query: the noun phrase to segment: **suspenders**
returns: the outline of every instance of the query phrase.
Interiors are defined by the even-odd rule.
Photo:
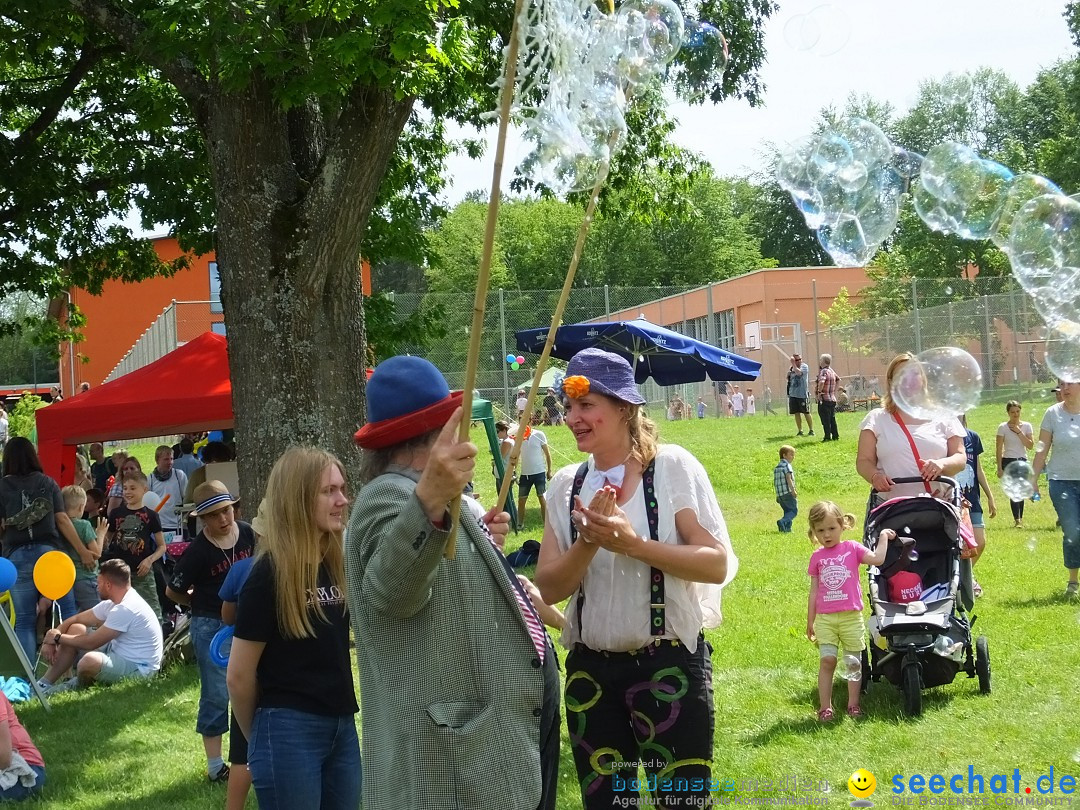
[[[650,636],[661,637],[665,631],[665,583],[663,571],[652,566],[649,579],[650,595],[649,615],[650,621]],[[655,460],[653,460],[643,472],[642,479],[650,537],[654,541],[658,541],[658,505],[655,490]],[[583,462],[576,472],[570,496],[571,511],[573,508],[573,500],[581,491],[588,469],[588,462]],[[576,601],[579,626],[581,628],[585,598],[583,584],[579,587]],[[576,542],[578,535],[576,527],[571,519],[570,523],[571,543]]]

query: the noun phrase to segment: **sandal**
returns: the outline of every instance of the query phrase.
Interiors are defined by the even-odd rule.
[[[818,711],[817,718],[819,722],[826,723],[831,722],[834,718],[834,711],[831,707],[827,707]]]
[[[866,716],[859,706],[848,706],[846,712],[848,717],[855,719],[862,719]]]

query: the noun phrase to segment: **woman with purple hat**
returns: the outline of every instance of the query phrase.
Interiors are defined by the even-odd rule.
[[[349,524],[346,552],[347,587],[360,672],[365,766],[363,798],[364,810],[439,810],[450,807],[544,810],[555,807],[559,757],[559,691],[557,656],[529,599],[492,539],[492,531],[506,533],[510,517],[494,508],[479,519],[462,503],[456,529],[456,552],[452,559],[444,555],[452,526],[448,505],[459,500],[475,469],[476,445],[457,440],[463,397],[451,393],[441,373],[425,359],[400,356],[378,364],[367,386],[367,424],[354,436],[364,452],[360,491]]]
[[[620,356],[597,349],[585,349],[571,359],[562,386],[567,425],[589,460],[560,470],[551,480],[548,514],[535,580],[546,602],[555,603],[571,597],[562,642],[570,651],[566,660],[566,704],[568,728],[586,809],[619,807],[623,798],[637,797],[639,764],[650,777],[650,790],[664,808],[696,807],[708,800],[714,726],[710,648],[702,629],[720,624],[720,588],[733,577],[738,566],[714,492],[701,462],[679,446],[658,444],[655,424],[645,416],[630,364]]]

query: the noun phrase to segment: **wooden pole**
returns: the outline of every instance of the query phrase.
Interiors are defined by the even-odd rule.
[[[463,409],[459,431],[459,441],[469,440],[472,405],[489,283],[496,225],[500,199],[501,176],[505,152],[506,137],[514,91],[519,44],[518,40],[519,20],[525,6],[525,0],[516,0],[501,89],[498,133],[481,260],[477,280],[462,400]],[[453,559],[456,553],[456,533],[460,507],[460,497],[449,504],[450,522],[450,533],[444,552],[446,558]]]
[[[526,430],[531,424],[534,403],[538,393],[541,378],[545,371],[555,339],[556,331],[561,324],[564,311],[583,251],[585,241],[593,220],[600,192],[607,178],[610,167],[610,155],[618,141],[614,137],[609,144],[609,158],[603,162],[586,209],[585,215],[578,232],[575,247],[562,290],[552,317],[552,323],[539,359],[528,396],[524,415],[520,422],[498,495],[496,504],[503,504],[507,498],[519,457]]]

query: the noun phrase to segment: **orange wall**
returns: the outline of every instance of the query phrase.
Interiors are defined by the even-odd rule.
[[[60,378],[63,395],[70,396],[84,380],[95,386],[100,385],[147,329],[173,301],[205,302],[210,300],[210,281],[209,264],[217,259],[212,251],[202,256],[190,255],[190,267],[169,278],[157,277],[135,283],[107,282],[98,297],[76,287],[69,290],[72,300],[86,316],[85,340],[71,348],[69,344],[61,344]],[[182,343],[210,329],[212,323],[223,322],[223,315],[209,313],[209,307],[184,307],[178,313],[177,324],[178,340]],[[182,255],[179,245],[171,236],[151,239],[158,256],[164,261],[171,261]],[[371,295],[371,265],[363,258],[361,275],[363,295]],[[74,381],[72,377],[72,354],[74,354]]]
[[[735,309],[736,344],[742,345],[745,324],[756,320],[764,324],[799,323],[800,335],[814,329],[814,298],[816,286],[817,307],[820,312],[828,310],[842,287],[846,287],[853,304],[860,299],[860,291],[871,283],[862,268],[814,267],[810,268],[781,268],[758,270],[711,285],[712,309],[716,312]],[[631,319],[641,315],[653,323],[666,326],[678,325],[681,321],[708,315],[709,288],[703,287],[679,296],[674,296],[612,314],[611,320]]]
[[[169,278],[156,277],[135,283],[112,281],[106,283],[100,295],[96,296],[76,287],[70,290],[73,301],[86,316],[85,340],[75,345],[74,390],[85,380],[94,386],[100,385],[138,339],[172,301],[208,301],[210,296],[209,263],[216,259],[212,252],[201,256],[190,256],[191,266]],[[182,255],[179,245],[171,236],[152,239],[157,254],[164,261],[170,261]],[[69,345],[62,343],[60,376],[63,394],[68,397],[73,393]],[[84,357],[88,362],[79,362]]]

